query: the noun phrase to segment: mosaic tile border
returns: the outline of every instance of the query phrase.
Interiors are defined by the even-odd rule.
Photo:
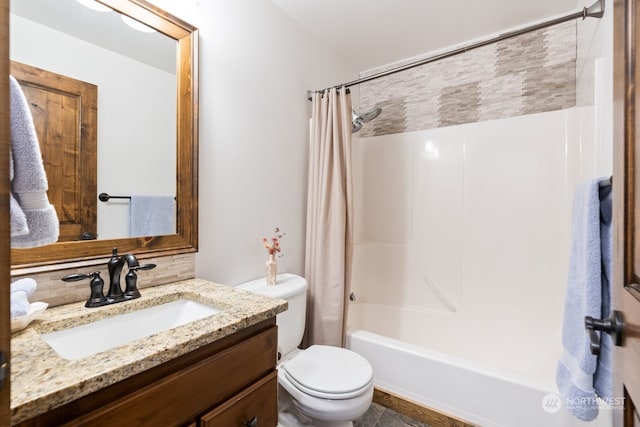
[[[375,106],[381,106],[384,112],[374,121],[365,126],[359,134],[363,137],[422,130],[569,108],[576,105],[576,79],[577,25],[575,21],[535,31],[438,61],[374,80],[360,85],[360,105],[363,112]]]

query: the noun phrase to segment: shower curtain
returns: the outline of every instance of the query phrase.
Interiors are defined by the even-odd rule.
[[[342,346],[344,341],[346,313],[351,271],[353,223],[351,149],[351,96],[345,87],[339,89],[333,88],[313,95],[307,211],[306,249],[305,256],[305,276],[309,283],[306,345],[318,344]]]

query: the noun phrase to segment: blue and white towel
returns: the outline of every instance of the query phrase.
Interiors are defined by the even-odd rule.
[[[612,229],[611,225],[612,213],[611,185],[600,187],[600,183],[604,179],[597,179],[581,185],[577,188],[574,197],[573,211],[572,242],[562,335],[563,352],[556,371],[556,381],[567,410],[580,419],[586,421],[595,419],[598,414],[598,405],[596,395],[605,398],[612,398],[611,367],[611,338],[606,334],[601,334],[601,352],[599,357],[591,354],[589,336],[585,330],[584,321],[585,316],[591,316],[595,318],[607,318],[611,310],[611,288]]]
[[[48,183],[43,163],[38,139],[27,100],[18,82],[14,77],[10,75],[10,106],[11,154],[10,170],[11,180],[10,214],[11,232],[11,247],[26,248],[46,245],[57,241],[59,234],[59,222],[55,209],[49,202],[47,195]]]

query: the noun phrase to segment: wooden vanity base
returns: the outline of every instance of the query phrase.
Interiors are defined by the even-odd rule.
[[[67,426],[185,426],[194,423],[209,427],[226,425],[231,420],[240,425],[256,416],[260,426],[275,427],[277,423],[277,383],[275,367],[276,363],[277,331],[274,317],[187,354],[19,424],[21,427],[62,425]]]

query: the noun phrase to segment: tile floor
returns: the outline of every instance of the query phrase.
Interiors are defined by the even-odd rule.
[[[392,410],[379,405],[375,403],[372,403],[368,411],[360,418],[354,421],[354,427],[429,427],[428,425],[415,420]]]

